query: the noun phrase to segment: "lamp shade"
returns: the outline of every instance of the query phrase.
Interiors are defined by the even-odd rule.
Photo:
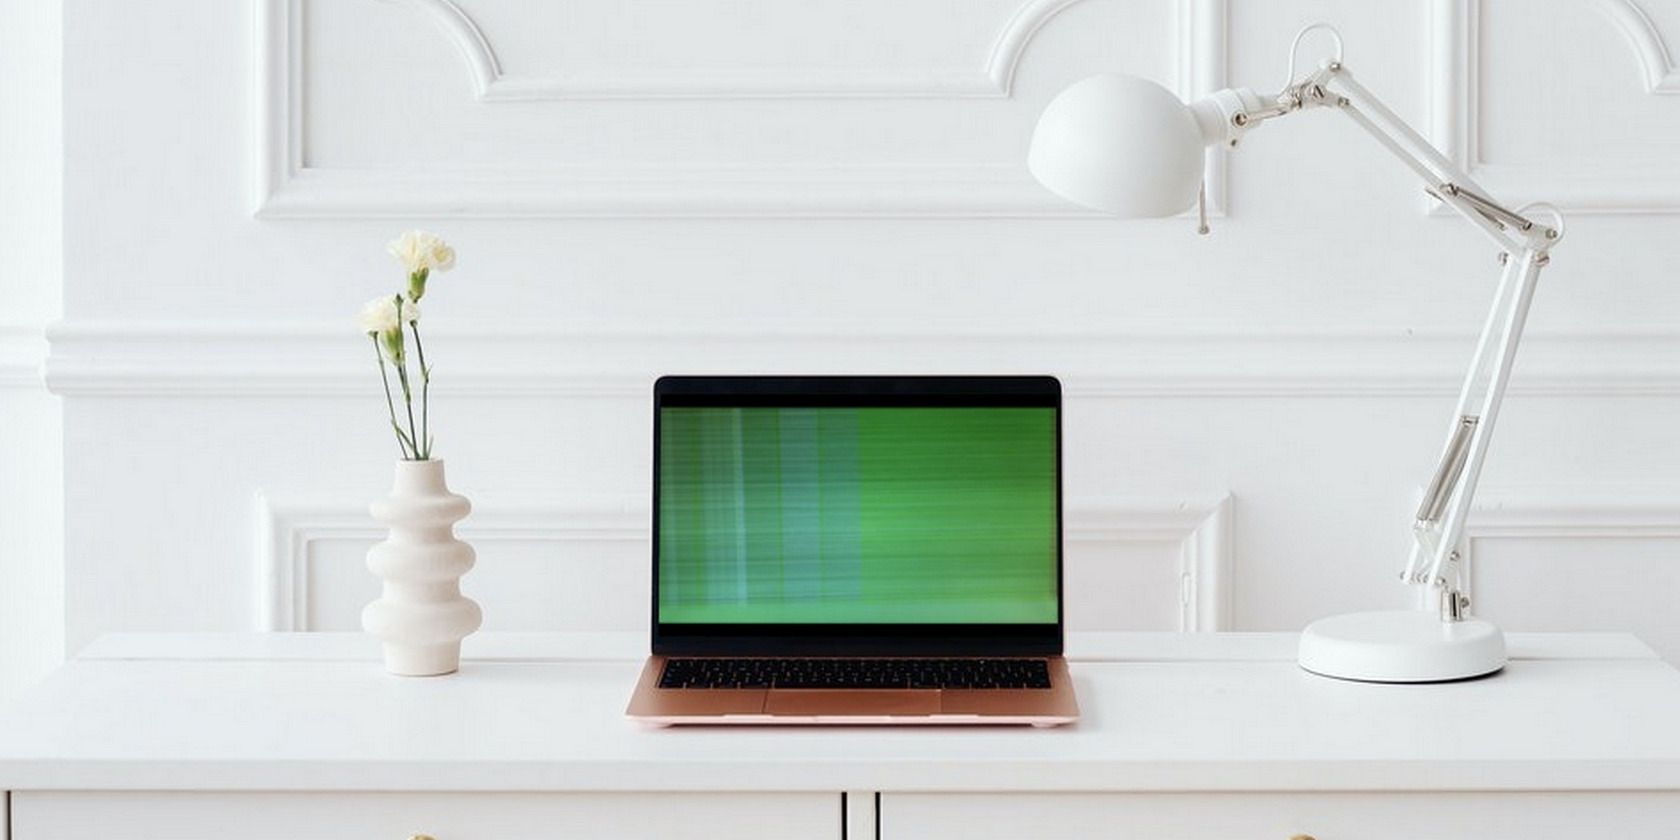
[[[1080,80],[1057,95],[1045,109],[1036,126],[1028,156],[1028,168],[1042,185],[1072,202],[1123,217],[1173,216],[1190,208],[1197,198],[1204,170],[1204,137],[1193,111],[1174,94],[1155,82],[1131,76],[1104,74]]]

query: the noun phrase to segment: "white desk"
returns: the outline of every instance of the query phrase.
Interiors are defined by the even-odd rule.
[[[1376,686],[1319,679],[1294,667],[1292,634],[1080,636],[1069,641],[1084,719],[1063,729],[642,729],[621,717],[642,647],[633,636],[479,636],[469,639],[462,673],[443,679],[403,679],[382,673],[375,643],[356,635],[161,635],[108,637],[0,715],[0,790],[10,790],[11,840],[64,840],[119,833],[127,840],[402,838],[421,831],[443,840],[540,837],[876,837],[886,838],[1001,837],[1348,838],[1680,837],[1680,674],[1628,635],[1514,636],[1512,665],[1494,678],[1446,686]]]

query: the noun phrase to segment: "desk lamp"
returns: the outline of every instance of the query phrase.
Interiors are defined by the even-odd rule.
[[[1420,609],[1354,613],[1322,619],[1304,628],[1298,661],[1305,670],[1329,677],[1375,682],[1408,683],[1464,679],[1499,671],[1506,662],[1504,638],[1496,624],[1471,617],[1462,569],[1465,523],[1541,268],[1563,233],[1563,218],[1551,205],[1533,204],[1512,210],[1499,203],[1354,79],[1342,61],[1341,36],[1323,23],[1302,29],[1290,47],[1288,82],[1279,94],[1265,98],[1246,88],[1225,89],[1187,105],[1159,84],[1140,78],[1108,74],[1086,78],[1063,90],[1046,108],[1036,126],[1028,157],[1029,170],[1044,186],[1072,202],[1123,217],[1160,217],[1201,207],[1199,233],[1208,233],[1203,180],[1204,148],[1216,144],[1234,147],[1244,133],[1270,120],[1317,107],[1344,113],[1423,180],[1425,191],[1477,227],[1498,246],[1503,273],[1461,389],[1439,461],[1415,516],[1413,545],[1400,579],[1420,591]],[[1299,77],[1294,63],[1303,38],[1315,30],[1326,30],[1334,42],[1334,56]],[[1545,225],[1530,216],[1549,216]]]

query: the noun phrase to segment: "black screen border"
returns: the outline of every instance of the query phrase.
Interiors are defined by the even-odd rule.
[[[1057,377],[1039,375],[966,376],[669,376],[658,378],[653,387],[651,647],[655,655],[912,656],[1060,655],[1064,648],[1062,436],[1062,388]],[[660,417],[665,407],[930,407],[1049,407],[1055,411],[1056,537],[1056,619],[1054,624],[662,624],[659,620]]]

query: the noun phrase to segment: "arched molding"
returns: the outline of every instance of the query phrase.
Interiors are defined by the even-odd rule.
[[[1680,95],[1680,73],[1662,36],[1646,11],[1631,0],[1595,0],[1596,7],[1608,16],[1633,49],[1640,65],[1647,91],[1659,95]]]
[[[984,65],[971,74],[942,71],[872,73],[855,71],[824,72],[816,74],[710,72],[689,70],[638,76],[593,76],[583,72],[562,76],[525,76],[504,71],[490,41],[470,15],[453,0],[385,0],[424,15],[453,43],[468,68],[477,98],[483,101],[531,101],[581,99],[612,99],[706,98],[725,99],[779,98],[1007,98],[1011,94],[1016,73],[1030,43],[1051,19],[1085,0],[1026,0],[999,29]],[[1179,38],[1181,50],[1190,35],[1182,24],[1187,21],[1215,21],[1223,32],[1224,0],[1190,0],[1181,16]]]

